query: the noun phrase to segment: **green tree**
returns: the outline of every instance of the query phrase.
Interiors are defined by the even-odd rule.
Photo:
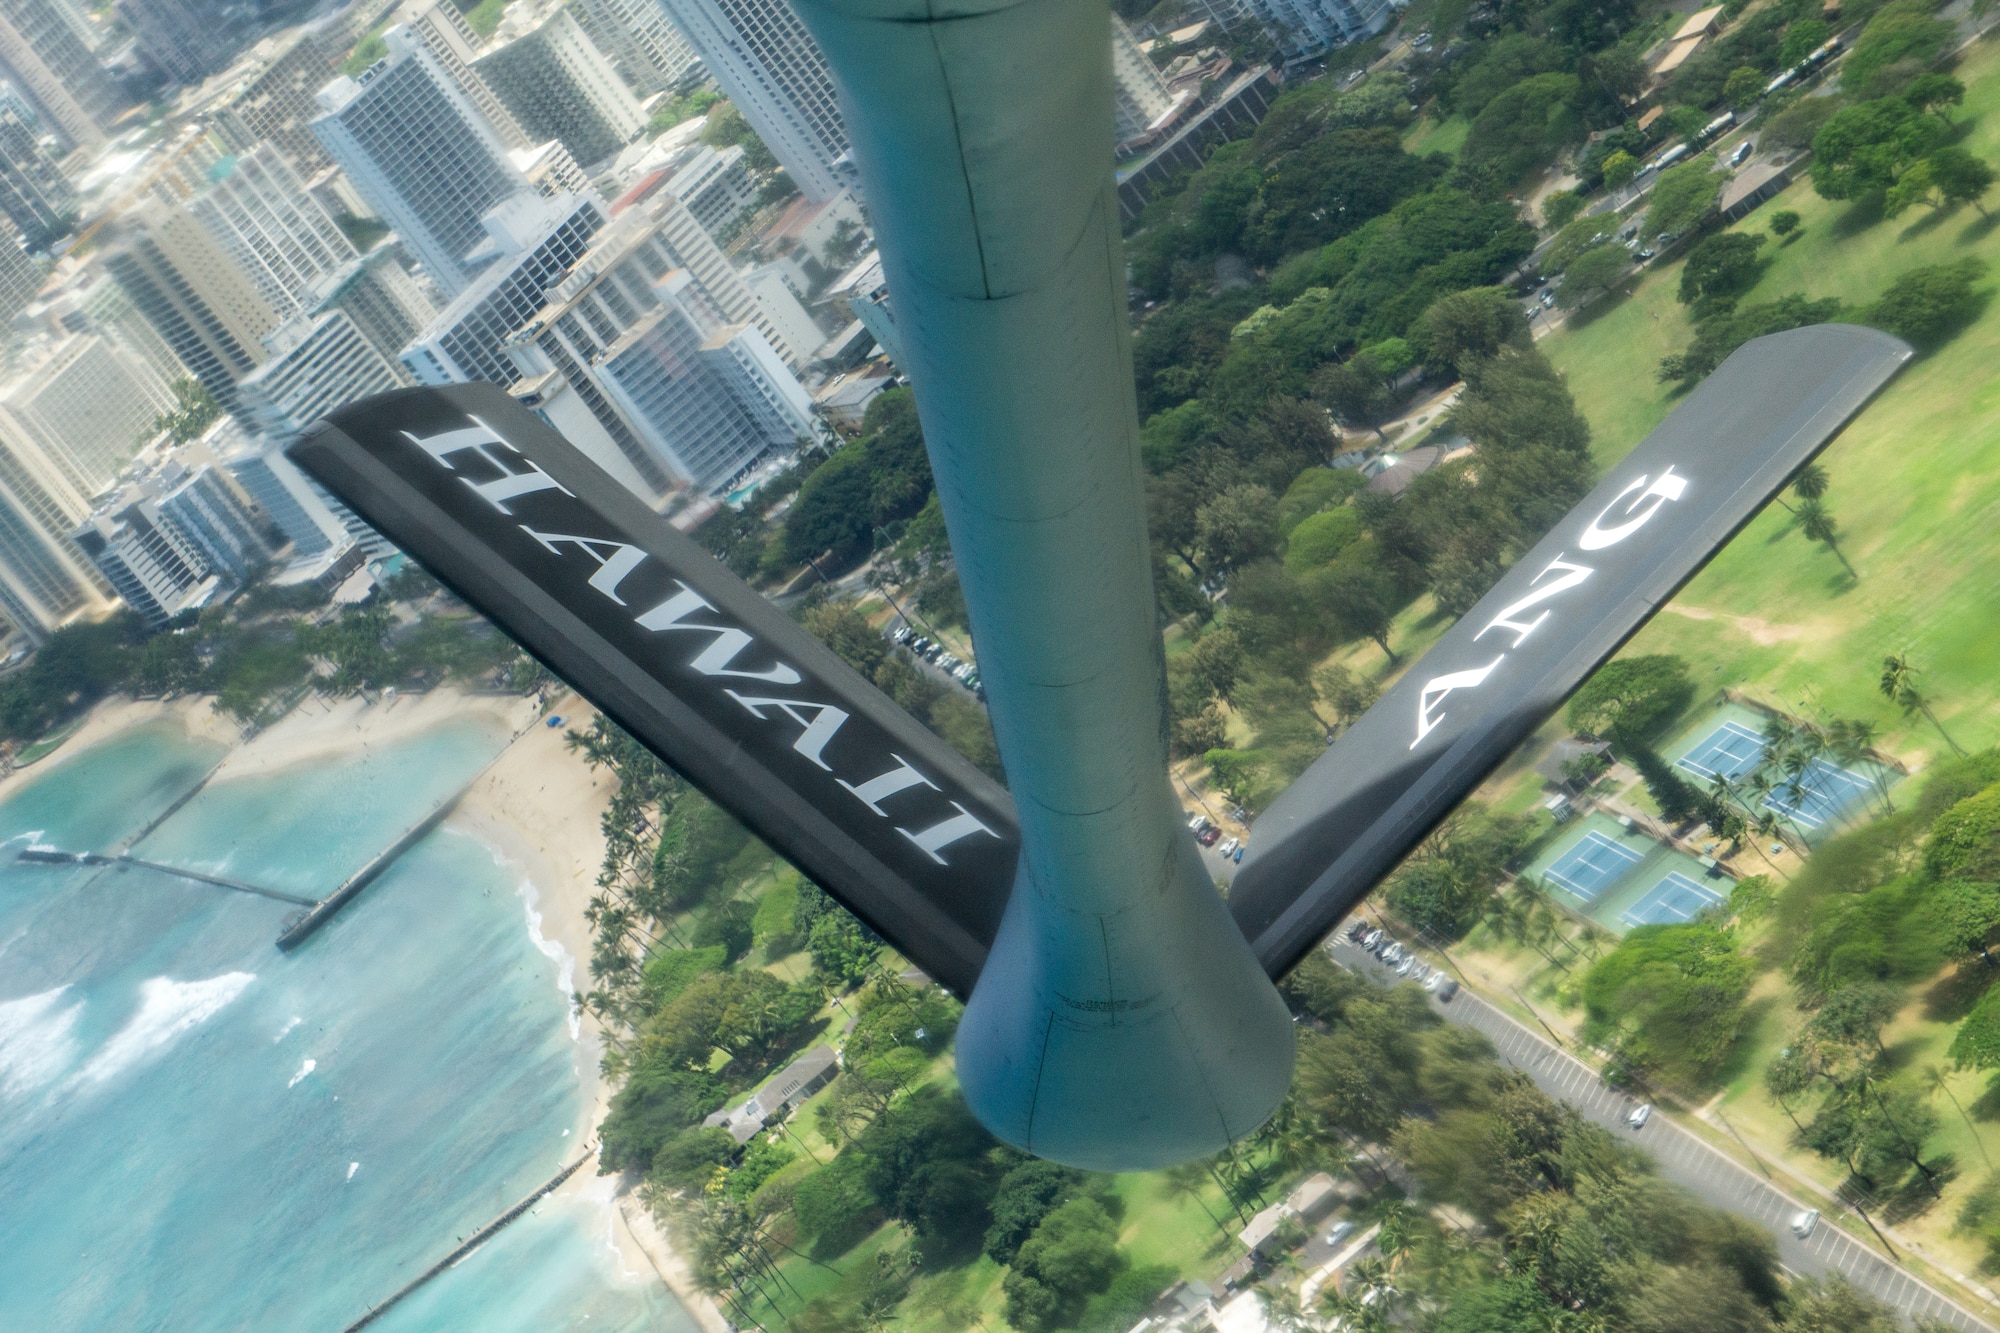
[[[1710,157],[1704,156],[1670,167],[1659,173],[1652,192],[1644,229],[1647,234],[1684,235],[1699,223],[1715,207],[1723,182]]]
[[[1754,285],[1761,271],[1757,252],[1768,240],[1764,235],[1738,232],[1725,232],[1706,238],[1691,249],[1682,272],[1678,293],[1680,303],[1691,305],[1735,297]]]
[[[1797,212],[1790,210],[1781,210],[1771,215],[1769,222],[1772,233],[1782,238],[1789,237],[1799,229],[1801,218]]]
[[[1528,328],[1519,304],[1504,289],[1488,287],[1464,290],[1439,298],[1425,311],[1418,324],[1429,351],[1426,358],[1460,373],[1472,361],[1494,358],[1504,347],[1529,345]]]
[[[1510,183],[1553,160],[1560,151],[1583,138],[1587,128],[1575,109],[1581,89],[1577,76],[1564,73],[1548,73],[1530,77],[1510,86],[1482,108],[1474,120],[1461,152],[1465,163],[1491,168],[1496,178]]]
[[[1858,575],[1838,545],[1839,530],[1837,522],[1822,500],[1813,498],[1800,501],[1796,511],[1801,532],[1807,539],[1821,544],[1834,554],[1850,577],[1858,579]]]
[[[1551,231],[1559,231],[1575,219],[1585,206],[1585,200],[1573,191],[1564,190],[1551,192],[1542,200],[1541,211],[1543,225]]]
[[[1841,65],[1842,86],[1852,91],[1871,91],[1877,75],[1904,61],[1919,69],[1932,63],[1952,37],[1952,25],[1932,16],[1931,6],[1924,0],[1898,0],[1878,12],[1870,20]]]
[[[1970,202],[1983,218],[1989,216],[1980,201],[1994,183],[1996,173],[1990,164],[1955,145],[1947,145],[1934,150],[1925,163],[1927,175],[1944,207]]]
[[[1939,116],[1949,121],[1949,108],[1963,105],[1966,89],[1963,83],[1950,75],[1934,72],[1920,75],[1905,88],[1902,95],[1904,101],[1919,111]]]
[[[1947,1052],[1957,1067],[1983,1069],[2000,1066],[2000,986],[1988,990],[1962,1022]]]
[[[1615,1039],[1628,1062],[1659,1067],[1670,1078],[1688,1087],[1701,1086],[1719,1067],[1736,1040],[1754,968],[1726,930],[1704,922],[1681,925],[1649,925],[1635,928],[1585,976],[1583,995],[1588,1023],[1597,1040]]]
[[[1949,129],[1941,118],[1917,110],[1901,99],[1887,98],[1843,107],[1829,118],[1813,139],[1812,179],[1817,193],[1833,201],[1885,196],[1905,171],[1939,147]]]
[[[1570,263],[1564,271],[1562,283],[1557,292],[1558,305],[1566,311],[1580,309],[1611,291],[1632,273],[1631,255],[1620,244],[1606,243],[1585,252]]]
[[[174,381],[170,387],[174,406],[154,418],[148,432],[154,435],[165,432],[174,444],[186,444],[201,437],[222,415],[222,407],[198,380],[184,377]]]
[[[1729,73],[1723,88],[1723,100],[1730,106],[1740,110],[1753,105],[1762,98],[1767,77],[1761,70],[1750,66],[1740,66]]]
[[[1693,701],[1694,684],[1685,661],[1671,654],[1618,658],[1600,668],[1570,701],[1567,716],[1571,727],[1581,734],[1599,737],[1628,737],[1639,740],[1650,736]]]
[[[1362,524],[1354,510],[1344,507],[1313,514],[1298,524],[1291,533],[1285,553],[1285,567],[1296,576],[1326,566],[1362,536]]]
[[[1006,1317],[1012,1325],[1032,1333],[1059,1328],[1077,1314],[1088,1296],[1104,1290],[1127,1262],[1117,1247],[1117,1228],[1102,1206],[1091,1198],[1073,1198],[1046,1216],[1019,1250],[1001,1286],[1006,1298]]]
[[[1878,692],[1909,714],[1920,710],[1956,755],[1965,753],[1945,730],[1935,715],[1927,698],[1918,687],[1916,680],[1921,673],[1907,653],[1885,655],[1878,683]]]
[[[1637,158],[1620,148],[1605,158],[1601,168],[1606,186],[1613,189],[1621,189],[1630,184],[1636,173],[1639,164]]]
[[[1081,1171],[1039,1159],[1021,1162],[1001,1178],[990,1205],[992,1221],[984,1240],[984,1252],[1001,1265],[1012,1265],[1019,1250],[1051,1212],[1083,1191],[1087,1179]]]

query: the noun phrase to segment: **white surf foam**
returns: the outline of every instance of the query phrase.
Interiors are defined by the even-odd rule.
[[[273,1039],[273,1044],[280,1043],[295,1029],[302,1024],[302,1016],[292,1016],[282,1029]]]
[[[527,876],[521,874],[517,880],[516,891],[523,903],[530,941],[537,951],[557,964],[557,989],[564,1001],[569,1031],[572,1041],[580,1040],[580,1010],[575,1001],[575,959],[560,942],[547,938],[541,931],[543,916],[539,909],[539,892]],[[491,853],[496,865],[519,873],[519,868],[494,849]]]
[[[301,1081],[314,1072],[316,1068],[316,1059],[306,1058],[299,1069],[287,1084],[288,1089],[295,1086]]]
[[[0,1003],[0,1095],[16,1098],[52,1082],[75,1058],[76,1048],[70,1034],[84,1006],[81,1001],[62,1008],[61,998],[67,986]]]
[[[360,1163],[357,1161],[351,1161],[348,1168],[345,1179],[351,1181],[358,1170]]]
[[[163,977],[151,978],[141,984],[139,1010],[97,1052],[73,1078],[74,1084],[102,1083],[154,1056],[180,1037],[209,1020],[236,999],[257,977],[248,972],[231,972],[203,980],[182,982]]]

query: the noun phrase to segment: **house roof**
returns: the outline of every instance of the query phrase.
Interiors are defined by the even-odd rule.
[[[1710,34],[1718,26],[1724,10],[1723,6],[1718,5],[1700,10],[1690,15],[1673,36],[1673,40],[1677,42]]]

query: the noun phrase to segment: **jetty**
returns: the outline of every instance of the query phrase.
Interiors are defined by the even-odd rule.
[[[564,1167],[540,1187],[477,1231],[442,1259],[344,1329],[341,1333],[356,1333],[373,1323],[422,1286],[456,1264],[559,1187],[596,1154],[597,1145],[593,1144],[577,1159]]]
[[[308,900],[307,910],[288,919],[275,942],[280,951],[289,952],[303,943],[385,871],[408,849],[436,828],[473,784],[469,783],[412,826],[325,897],[314,902]]]
[[[279,950],[288,952],[299,946],[356,897],[411,847],[436,828],[469,792],[484,779],[529,728],[523,728],[510,736],[506,745],[473,776],[329,894],[308,906],[307,910],[288,919],[275,942]]]
[[[75,853],[49,847],[33,847],[19,852],[18,860],[32,863],[119,867],[134,866],[164,874],[287,903],[310,907],[316,900],[227,877],[146,860],[123,853]]]
[[[230,755],[226,755],[213,766],[194,784],[179,796],[137,832],[128,837],[115,848],[113,855],[128,851],[142,842],[199,795],[227,762]]]

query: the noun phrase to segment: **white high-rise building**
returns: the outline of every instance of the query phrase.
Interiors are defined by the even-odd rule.
[[[119,243],[105,254],[104,264],[133,304],[183,366],[230,412],[238,411],[234,385],[266,358],[260,339],[282,322],[249,277],[226,256],[207,232],[186,209],[151,200],[121,221]]]
[[[219,574],[210,568],[202,553],[165,520],[152,499],[136,492],[122,495],[89,517],[72,534],[78,546],[126,603],[150,628],[160,629],[177,613],[204,605],[220,584]]]
[[[528,148],[530,142],[505,106],[472,68],[482,42],[454,0],[407,0],[396,13],[397,23],[407,29],[410,37],[425,48],[450,79],[490,123],[508,149]]]
[[[769,453],[791,448],[811,431],[811,400],[759,326],[729,319],[693,272],[676,264],[674,251],[650,219],[628,211],[555,290],[551,302],[511,342],[510,350],[522,375],[513,392],[563,429],[621,482],[649,501],[677,483],[710,489],[723,486]],[[553,392],[554,379],[562,380],[567,393]],[[558,421],[562,410],[579,420]]]
[[[515,195],[533,192],[527,177],[508,159],[509,146],[409,29],[398,27],[384,35],[391,54],[355,79],[342,75],[318,94],[325,113],[311,124],[313,131],[370,205],[389,223],[443,290],[455,295],[469,286],[479,266],[467,257],[486,238],[481,219],[497,205]]]
[[[74,147],[94,147],[105,142],[105,132],[125,105],[124,95],[65,16],[62,0],[0,0],[0,59],[16,86],[36,104],[44,120]]]
[[[329,560],[335,553],[358,546],[370,557],[391,554],[396,549],[341,502],[296,467],[285,455],[279,442],[249,434],[230,422],[230,429],[215,444],[219,461],[292,546],[295,561]]]
[[[1310,59],[1330,49],[1372,35],[1387,26],[1397,7],[1395,0],[1189,0],[1188,15],[1206,17],[1229,29],[1251,19],[1263,25],[1277,40],[1288,61]]]
[[[271,357],[237,387],[246,418],[251,427],[273,441],[289,441],[327,412],[360,398],[407,386],[411,381],[400,365],[383,355],[363,334],[345,311],[334,309],[315,316],[299,316],[265,340]]]
[[[26,634],[37,640],[73,616],[101,611],[110,605],[110,587],[70,535],[88,513],[88,504],[16,424],[0,416],[0,609]]]
[[[812,200],[828,199],[847,184],[841,164],[851,145],[839,108],[832,78],[821,52],[788,0],[660,0],[717,82],[800,189]]]
[[[0,411],[4,411],[51,459],[81,496],[92,497],[111,485],[152,433],[152,422],[174,404],[168,387],[147,363],[96,335],[71,335],[30,366],[0,394]]]
[[[702,69],[700,58],[671,22],[657,0],[576,0],[575,13],[597,47],[612,59],[632,90],[642,98],[664,91],[676,92],[698,79]]]
[[[222,158],[208,173],[209,187],[186,205],[224,254],[249,278],[267,304],[281,318],[289,319],[304,311],[320,281],[356,258],[355,248],[311,195],[283,155],[271,145],[260,145],[239,156]]]
[[[178,462],[169,462],[152,479],[159,513],[187,543],[199,552],[208,566],[240,583],[269,558],[272,550],[252,515],[216,466],[201,462],[191,471]]]
[[[505,385],[515,377],[504,347],[509,336],[529,321],[545,302],[544,293],[564,278],[609,218],[596,195],[562,195],[549,200],[536,195],[520,195],[495,208],[483,222],[491,257],[477,279],[455,297],[401,353],[401,360],[419,384],[439,384],[481,381]]]
[[[383,244],[323,279],[315,288],[315,299],[309,313],[316,314],[337,309],[345,312],[364,336],[383,356],[393,359],[437,315],[437,307],[398,261],[392,245]]]
[[[490,47],[474,62],[473,69],[504,103],[532,142],[559,140],[578,163],[591,164],[613,156],[640,133],[647,121],[637,101],[608,60],[566,9],[517,3],[509,9]]]
[[[1114,12],[1111,16],[1112,39],[1111,44],[1115,115],[1115,143],[1122,148],[1146,136],[1151,126],[1173,110],[1175,101],[1158,69],[1140,47],[1118,15]]]

